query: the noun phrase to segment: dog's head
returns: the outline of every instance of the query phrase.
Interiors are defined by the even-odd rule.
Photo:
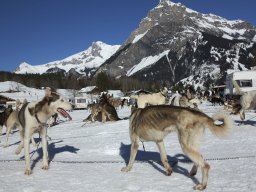
[[[60,95],[52,88],[46,88],[45,92],[45,96],[43,100],[40,102],[38,104],[36,111],[38,111],[41,107],[41,110],[47,110],[48,114],[49,112],[51,116],[52,115],[60,111],[65,110],[71,110],[73,107],[71,103],[67,101],[64,97]],[[46,107],[45,106],[44,108],[45,104],[47,104]]]

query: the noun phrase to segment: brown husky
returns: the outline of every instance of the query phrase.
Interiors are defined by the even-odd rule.
[[[166,170],[166,175],[172,175],[172,169],[168,162],[163,140],[165,136],[171,132],[176,131],[178,135],[179,142],[183,151],[194,163],[189,175],[193,176],[197,173],[197,169],[199,166],[202,170],[202,183],[195,186],[195,189],[200,190],[205,189],[207,185],[209,168],[210,168],[209,164],[205,162],[202,156],[198,151],[199,142],[203,134],[205,128],[208,127],[212,133],[218,136],[224,135],[233,126],[233,122],[229,116],[223,113],[218,113],[211,118],[205,114],[201,112],[186,108],[174,106],[161,105],[157,106],[150,106],[143,109],[138,109],[133,112],[130,118],[129,131],[132,145],[131,146],[131,152],[129,162],[127,167],[122,168],[123,173],[131,170],[136,156],[140,140],[155,142],[159,148],[161,160]],[[224,120],[224,123],[220,125],[213,123],[217,120]]]
[[[118,115],[114,106],[111,105],[108,100],[107,95],[103,94],[102,95],[100,99],[99,106],[99,111],[97,112],[101,112],[102,116],[102,121],[104,124],[107,120],[112,121],[116,121],[121,120],[118,116]]]

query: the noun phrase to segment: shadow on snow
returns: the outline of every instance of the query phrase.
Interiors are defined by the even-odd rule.
[[[78,150],[81,150],[79,149],[69,145],[62,146],[60,147],[56,147],[56,144],[59,143],[63,142],[63,140],[61,140],[59,141],[53,142],[49,144],[48,145],[48,151],[49,165],[50,167],[50,164],[56,155],[60,153],[67,152],[73,153],[77,153]],[[38,156],[32,162],[31,168],[33,171],[33,169],[38,162],[43,158],[43,154],[42,147],[36,149],[30,153],[30,157],[31,159],[36,151],[38,154]],[[25,157],[23,156],[19,159],[24,159]]]
[[[135,160],[139,162],[147,162],[154,168],[158,171],[164,174],[165,174],[165,171],[160,159],[160,155],[159,152],[146,151],[138,150]],[[187,177],[192,179],[192,180],[195,184],[199,184],[199,181],[194,177],[190,177],[188,171],[182,167],[181,168],[178,164],[178,162],[187,163],[191,163],[192,165],[192,161],[189,158],[182,154],[176,154],[176,155],[172,157],[168,155],[167,154],[167,158],[173,170],[173,172],[181,174]],[[127,165],[129,161],[131,145],[127,145],[121,142],[119,150],[119,155],[123,158]],[[135,164],[136,167],[136,161],[134,164]]]

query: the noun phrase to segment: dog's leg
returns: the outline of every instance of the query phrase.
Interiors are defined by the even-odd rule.
[[[179,139],[181,146],[181,147],[183,151],[194,163],[195,164],[199,166],[202,170],[202,182],[194,187],[195,190],[203,190],[206,188],[208,180],[208,175],[210,167],[210,165],[204,161],[202,155],[196,150],[190,147],[186,142],[194,138],[189,138],[189,136],[188,134],[183,132],[183,135],[180,130],[179,132]],[[193,167],[192,170],[190,171],[193,171]]]
[[[240,119],[242,120],[242,124],[244,122],[245,118],[245,113],[243,109],[241,109],[239,113],[240,115]]]
[[[138,150],[139,144],[139,138],[138,136],[134,134],[132,137],[132,143],[131,148],[130,157],[129,161],[128,166],[122,168],[121,171],[123,172],[127,172],[131,170],[135,160],[136,155]]]
[[[30,160],[29,152],[30,154],[30,142],[31,134],[27,133],[27,135],[25,135],[24,140],[24,144],[25,160],[25,173],[26,175],[30,175],[32,173],[31,169]]]
[[[200,142],[204,131],[203,130],[205,129],[201,128],[203,129],[198,129],[201,131],[191,131],[189,135],[189,140],[188,144],[194,151],[198,151],[199,146],[199,142]],[[198,164],[194,163],[192,168],[189,174],[189,176],[193,177],[194,176],[197,174],[198,166]]]
[[[172,173],[172,168],[169,163],[167,157],[166,151],[164,146],[164,142],[162,141],[158,142],[156,142],[157,145],[159,149],[161,160],[166,170],[166,173],[169,177]]]
[[[42,127],[40,131],[42,143],[43,155],[43,164],[42,169],[47,170],[49,169],[48,164],[48,153],[47,144],[48,146],[47,141],[47,131],[45,127]]]
[[[6,139],[5,146],[3,147],[8,147],[9,146],[8,141],[9,135],[11,131],[12,127],[8,127],[7,125],[6,130]]]
[[[95,122],[95,119],[96,115],[92,113],[91,116],[92,123],[93,122]]]
[[[21,141],[19,145],[15,151],[16,156],[17,155],[20,154],[21,151],[24,146],[24,130],[21,128],[19,128],[20,139]]]
[[[0,124],[0,137],[2,134],[2,130],[3,128]]]
[[[102,122],[105,123],[107,119],[107,116],[105,112],[103,110],[102,113]]]

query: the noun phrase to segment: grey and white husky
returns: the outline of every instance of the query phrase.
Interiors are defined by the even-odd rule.
[[[16,150],[16,154],[20,153],[24,146],[25,158],[25,174],[29,176],[32,172],[31,169],[29,153],[30,153],[30,140],[34,133],[35,132],[39,132],[41,136],[43,153],[43,165],[41,169],[48,170],[48,158],[47,139],[47,135],[46,124],[48,119],[53,115],[59,111],[64,110],[71,110],[73,105],[66,100],[52,89],[50,88],[46,88],[44,97],[41,101],[37,102],[33,102],[24,104],[18,113],[18,120],[21,126],[19,126],[20,132],[21,142]]]
[[[233,122],[229,116],[223,113],[217,113],[212,118],[201,112],[191,109],[177,106],[159,105],[157,106],[150,106],[143,109],[138,109],[133,112],[130,118],[129,130],[131,142],[131,152],[129,162],[127,167],[122,168],[123,173],[131,170],[134,162],[139,145],[139,141],[152,141],[156,143],[159,149],[161,160],[168,176],[172,174],[172,169],[168,162],[163,140],[170,132],[177,132],[180,145],[183,151],[194,163],[189,175],[193,176],[197,173],[197,169],[199,166],[202,170],[202,182],[194,188],[198,190],[202,190],[206,188],[208,179],[208,174],[210,166],[203,158],[198,149],[199,143],[206,127],[208,127],[212,133],[220,137],[233,127]],[[215,120],[224,120],[223,124],[216,125]]]

